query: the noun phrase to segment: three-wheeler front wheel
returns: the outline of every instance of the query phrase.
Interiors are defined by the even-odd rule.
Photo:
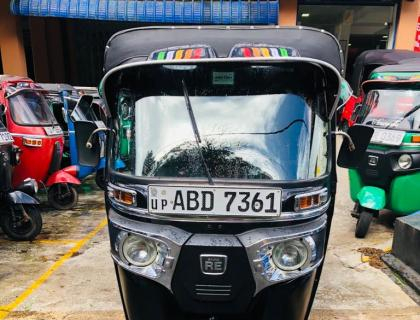
[[[68,210],[73,208],[77,204],[78,198],[78,193],[75,187],[69,184],[55,184],[49,188],[48,193],[48,200],[51,206],[58,210]]]
[[[355,233],[356,238],[364,238],[366,235],[369,229],[369,227],[373,218],[373,213],[368,211],[362,210],[357,221]]]
[[[40,210],[37,206],[29,205],[23,205],[20,209],[15,210],[15,214],[11,214],[8,212],[2,212],[0,215],[0,223],[1,227],[6,235],[13,240],[22,241],[30,241],[35,239],[42,230],[42,218]]]

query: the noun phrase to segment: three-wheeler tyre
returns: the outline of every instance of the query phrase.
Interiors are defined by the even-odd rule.
[[[13,216],[10,214],[1,213],[0,218],[0,223],[1,227],[6,235],[13,240],[22,241],[32,241],[38,236],[42,229],[42,223],[43,225],[40,209],[36,206],[25,204],[21,206],[23,206],[25,213],[20,221],[14,221]]]
[[[48,193],[48,201],[52,207],[58,210],[68,210],[73,208],[77,204],[78,200],[78,193],[76,189],[73,185],[67,184],[55,184],[49,188]]]
[[[373,213],[368,211],[362,210],[359,217],[356,225],[355,236],[357,238],[364,238],[366,235],[369,229],[369,227],[373,218]]]
[[[95,181],[97,185],[100,189],[105,190],[106,186],[105,175],[105,170],[103,169],[99,169],[101,170],[96,171],[95,177]]]

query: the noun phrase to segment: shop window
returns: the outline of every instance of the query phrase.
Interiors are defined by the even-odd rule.
[[[356,57],[363,51],[371,49],[383,49],[393,47],[394,31],[394,17],[396,9],[394,5],[387,5],[375,6],[322,4],[318,5],[312,4],[310,5],[300,5],[298,12],[298,24],[300,25],[313,27],[323,29],[335,35],[342,46],[347,67],[346,70],[346,77],[350,77],[349,73]]]

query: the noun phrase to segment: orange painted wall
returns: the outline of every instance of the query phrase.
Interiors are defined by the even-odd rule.
[[[397,49],[405,49],[412,50],[414,49],[414,45],[416,30],[417,21],[420,14],[420,0],[411,1],[403,0],[399,19],[399,23],[397,27],[395,47]]]
[[[14,75],[27,76],[27,68],[25,55],[19,22],[18,18],[12,15],[11,14],[9,8],[10,1],[0,0],[0,46],[3,70],[5,74],[10,74]]]
[[[280,0],[279,3],[280,7],[279,20],[278,24],[282,26],[291,26],[296,25],[298,5],[296,0]]]

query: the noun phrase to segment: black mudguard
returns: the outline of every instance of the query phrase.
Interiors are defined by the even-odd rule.
[[[8,195],[8,199],[11,204],[29,204],[38,205],[39,203],[39,201],[27,194],[21,191],[13,191],[15,192],[10,192]]]

